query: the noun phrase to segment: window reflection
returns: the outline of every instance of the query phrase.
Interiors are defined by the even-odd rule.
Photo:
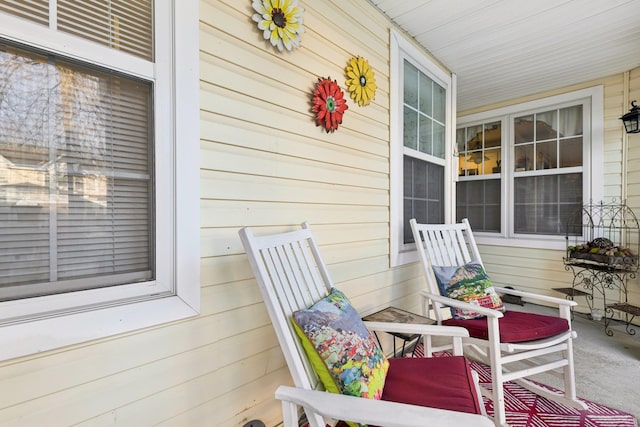
[[[582,104],[571,107],[547,111],[518,117],[514,119],[514,128],[515,158],[514,171],[518,172],[582,166]]]
[[[421,72],[412,64],[405,60],[404,65],[403,118],[403,140],[404,146],[420,152],[440,158],[445,158],[445,128],[446,106],[446,90],[426,75]]]
[[[459,129],[457,133],[457,145],[459,153],[459,176],[466,176],[496,174],[501,172],[501,122],[495,122],[481,125],[473,126],[463,129]]]
[[[8,238],[0,242],[0,250],[8,251],[12,264],[0,272],[0,286],[64,281],[77,278],[113,275],[114,279],[104,279],[101,286],[124,283],[130,279],[120,275],[131,273],[140,278],[152,277],[154,249],[152,217],[153,211],[153,168],[150,102],[151,84],[59,58],[0,43],[0,225],[0,232]],[[51,292],[61,292],[56,285]],[[89,281],[86,286],[98,286]]]
[[[59,206],[68,204],[69,190],[97,203],[105,204],[107,195],[104,174],[90,169],[100,166],[106,154],[106,120],[103,108],[104,89],[98,77],[78,72],[63,65],[57,65],[48,58],[7,48],[0,55],[0,76],[2,95],[0,102],[0,139],[4,142],[1,167],[4,171],[0,176],[3,180],[4,202],[12,204],[26,206],[46,206],[53,203]]]

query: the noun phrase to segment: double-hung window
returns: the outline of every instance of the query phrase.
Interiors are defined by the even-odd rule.
[[[392,32],[391,59],[392,64],[391,87],[391,264],[396,265],[415,260],[415,247],[409,221],[413,218],[422,223],[443,223],[450,211],[451,187],[450,166],[447,160],[451,154],[451,116],[452,78],[433,63],[422,53],[396,33]]]
[[[456,189],[456,219],[468,218],[481,241],[497,243],[501,240],[520,245],[562,248],[568,218],[586,202],[593,200],[601,201],[603,192],[602,161],[602,87],[595,87],[461,118],[456,134],[458,156],[458,181]]]
[[[0,327],[5,331],[0,360],[194,315],[199,309],[198,251],[188,248],[198,237],[197,203],[198,166],[186,159],[197,159],[198,142],[197,103],[197,1],[154,0],[82,2],[67,0],[37,0],[0,2],[0,252]],[[31,333],[44,333],[49,337],[47,344],[28,340]],[[62,334],[55,330],[68,327]],[[17,344],[21,335],[25,344]]]

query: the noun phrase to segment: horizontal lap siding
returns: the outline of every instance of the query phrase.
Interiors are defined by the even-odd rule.
[[[624,87],[622,74],[605,80],[604,103],[604,174],[604,184],[605,186],[604,193],[606,200],[621,200],[623,179],[622,175],[623,147],[622,141],[623,133],[623,127],[619,117],[621,116],[620,109],[623,102],[623,91]]]
[[[212,344],[231,352],[236,358],[201,384],[215,390],[225,381],[225,395],[192,405],[186,412],[166,421],[165,425],[205,425],[213,416],[219,426],[236,426],[254,417],[268,423],[281,418],[280,404],[272,397],[276,386],[291,381],[237,233],[241,226],[253,226],[258,234],[287,231],[309,220],[335,284],[345,291],[363,312],[370,312],[392,301],[407,304],[408,296],[422,286],[417,267],[389,271],[389,23],[366,2],[303,2],[305,31],[300,48],[279,53],[265,41],[251,20],[251,3],[228,0],[201,2],[201,240],[203,293],[216,296],[207,299],[214,307],[204,307],[204,315],[221,321],[222,328],[229,321],[246,325],[247,345],[228,345],[238,332],[231,331],[218,343]],[[359,55],[367,58],[375,73],[378,88],[374,102],[365,108],[355,105],[350,98],[342,125],[332,134],[316,126],[310,109],[311,93],[319,77],[331,77],[346,93],[344,69],[349,58]],[[256,331],[269,330],[269,341],[257,348],[250,344]]]
[[[397,279],[388,273],[389,239],[388,23],[365,2],[303,2],[305,32],[300,47],[290,52],[279,53],[266,42],[249,18],[252,13],[250,2],[227,1],[201,3],[201,83],[202,271],[203,291],[222,289],[213,293],[227,301],[209,315],[215,319],[229,313],[249,313],[241,321],[247,323],[247,335],[267,327],[271,339],[268,349],[247,345],[238,347],[219,342],[236,357],[208,386],[215,389],[219,381],[226,381],[231,389],[225,398],[213,399],[169,421],[166,425],[184,425],[214,417],[220,425],[239,425],[243,419],[257,418],[266,421],[280,418],[280,404],[273,399],[275,386],[291,382],[237,234],[241,226],[255,226],[257,234],[287,231],[304,221],[310,221],[334,280],[364,310],[390,300],[393,293],[413,291],[410,286],[402,285],[392,291],[390,285],[406,276],[418,276],[417,268]],[[348,100],[349,108],[339,129],[329,134],[315,125],[310,109],[311,93],[319,77],[332,77],[344,91],[344,69],[348,59],[357,55],[366,56],[374,70],[378,86],[375,101],[365,109]],[[248,382],[233,380],[247,370],[247,364],[257,368]],[[261,388],[255,400],[246,400],[247,388],[252,386]],[[266,350],[274,356],[268,358],[260,357]],[[354,20],[353,15],[366,17],[365,21]]]

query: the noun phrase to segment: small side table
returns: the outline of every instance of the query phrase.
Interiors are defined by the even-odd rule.
[[[394,307],[388,307],[379,311],[363,317],[362,320],[367,321],[416,324],[424,324],[431,325],[437,322],[432,319]],[[413,352],[421,340],[421,334],[409,334],[393,332],[389,332],[393,337],[394,353],[396,346],[396,337],[403,341],[400,357],[404,357],[408,351]],[[379,338],[375,333],[378,342],[381,346]],[[396,357],[399,355],[393,353]]]
[[[559,292],[565,295],[565,298],[574,302],[576,297],[586,297],[586,301],[588,305],[590,317],[593,310],[593,288],[590,293],[588,293],[580,290],[575,287],[564,287],[562,288],[552,288],[552,290]],[[575,318],[574,317],[574,307],[570,307],[571,315],[571,319]]]

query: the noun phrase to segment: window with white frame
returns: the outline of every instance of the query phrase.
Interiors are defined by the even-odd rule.
[[[392,266],[415,260],[415,247],[409,221],[413,218],[422,223],[443,223],[449,210],[450,190],[450,169],[447,159],[450,154],[451,126],[451,77],[433,63],[422,53],[396,33],[392,32],[391,55],[392,59],[391,92],[392,121],[391,126],[391,206]]]
[[[456,135],[458,154],[458,173],[460,178],[456,188],[456,205],[457,219],[468,218],[472,224],[475,231],[501,232],[501,195],[502,139],[502,126],[500,121],[477,124],[457,129]]]
[[[161,0],[82,2],[66,0],[35,0],[30,2],[10,1],[0,3],[0,247],[4,256],[0,262],[0,327],[5,331],[0,360],[186,317],[199,311],[199,252],[186,246],[183,236],[198,240],[197,217],[198,183],[197,166],[182,159],[197,158],[198,142],[198,117],[197,58],[197,40],[197,1]],[[36,328],[51,337],[49,344],[17,344],[19,337],[27,338]],[[61,334],[54,331],[61,326],[72,328]],[[192,206],[176,204],[177,199]],[[189,40],[193,45],[177,42]]]
[[[520,241],[556,242],[558,247],[566,234],[566,220],[588,200],[602,200],[602,87],[595,87],[461,118],[456,134],[458,154],[458,181],[456,189],[456,219],[468,218],[472,226],[486,242],[497,243],[490,236],[499,236],[513,242]]]

